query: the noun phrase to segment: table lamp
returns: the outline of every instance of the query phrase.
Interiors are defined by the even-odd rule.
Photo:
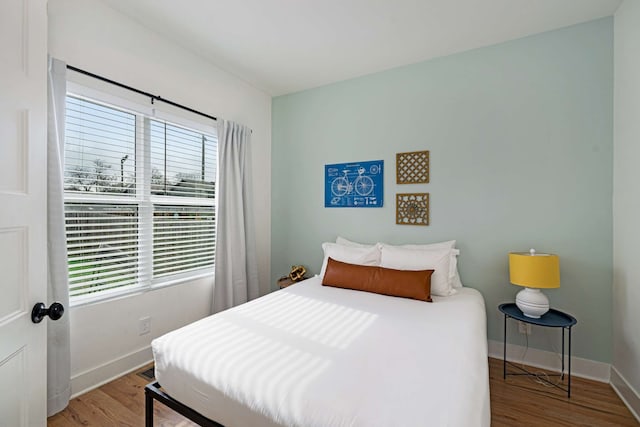
[[[560,288],[559,256],[551,254],[537,253],[533,248],[528,252],[513,252],[509,254],[510,282],[513,284],[525,287],[516,295],[516,305],[522,311],[524,315],[533,318],[539,318],[549,310],[549,301],[546,295],[539,290],[542,288]]]

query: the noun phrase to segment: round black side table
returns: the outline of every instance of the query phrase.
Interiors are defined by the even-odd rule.
[[[507,375],[522,375],[537,376],[536,374],[528,371],[520,366],[507,362],[506,355],[507,319],[510,318],[529,324],[545,327],[560,328],[562,331],[562,366],[560,374],[550,374],[550,376],[559,376],[564,380],[565,364],[565,330],[568,330],[568,383],[566,388],[565,388],[542,377],[538,378],[562,390],[567,392],[567,397],[570,398],[571,388],[571,329],[578,321],[572,316],[559,310],[551,309],[539,318],[532,318],[524,315],[515,303],[503,303],[498,308],[504,315],[503,355],[503,379],[506,379]],[[507,363],[521,371],[520,373],[507,373]]]

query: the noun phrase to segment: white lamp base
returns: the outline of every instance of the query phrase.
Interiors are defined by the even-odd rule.
[[[549,310],[549,301],[546,295],[538,289],[526,287],[517,293],[516,298],[516,306],[522,311],[525,316],[533,318],[539,318]]]

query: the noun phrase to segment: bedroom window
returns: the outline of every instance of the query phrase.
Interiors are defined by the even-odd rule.
[[[73,301],[101,298],[212,273],[215,253],[215,184],[217,164],[217,140],[213,127],[206,131],[162,120],[90,99],[69,94],[66,101],[65,158],[64,180],[66,233],[68,257],[70,295]]]

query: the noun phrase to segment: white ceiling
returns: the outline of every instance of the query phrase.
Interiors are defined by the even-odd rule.
[[[180,0],[101,0],[106,4],[203,57],[218,66],[272,95],[281,95],[421,61],[612,15],[622,0]]]

